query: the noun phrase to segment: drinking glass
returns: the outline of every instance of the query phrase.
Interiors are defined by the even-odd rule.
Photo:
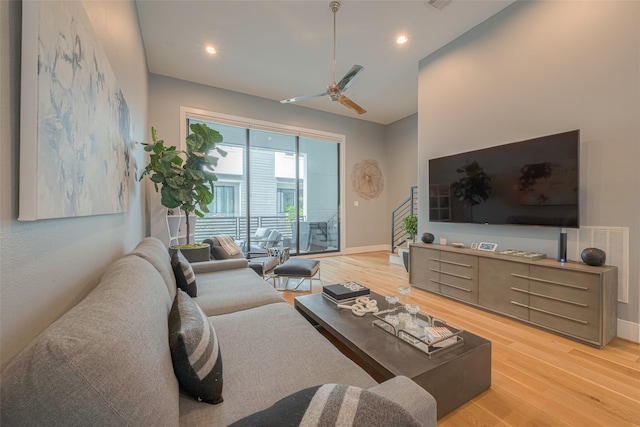
[[[411,292],[411,288],[410,285],[406,285],[408,286],[402,286],[398,287],[400,294],[404,296],[403,300],[403,304],[405,304],[406,306],[407,300],[407,295]]]
[[[411,292],[411,288],[410,285],[406,285],[408,286],[402,286],[398,287],[399,293],[403,296],[402,301],[404,308],[404,310],[400,312],[398,315],[398,319],[402,322],[407,322],[409,319],[409,315],[405,310],[406,310],[407,300],[407,295]]]
[[[395,304],[398,302],[399,298],[397,295],[387,295],[386,297],[385,295],[385,300],[389,303],[389,307],[388,311],[391,312],[395,310]]]
[[[417,331],[419,330],[419,326],[417,317],[417,313],[420,311],[420,307],[416,304],[406,304],[405,308],[411,317],[406,323],[406,327],[410,330]]]
[[[398,324],[398,318],[395,311],[395,304],[398,302],[399,298],[397,295],[386,295],[385,298],[389,305],[388,314],[385,316],[385,320],[395,326]]]

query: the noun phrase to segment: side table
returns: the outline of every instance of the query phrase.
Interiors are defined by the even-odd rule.
[[[268,256],[273,257],[277,257],[279,261],[279,264],[282,264],[287,261],[290,257],[290,248],[288,247],[271,247],[273,248],[268,248]]]

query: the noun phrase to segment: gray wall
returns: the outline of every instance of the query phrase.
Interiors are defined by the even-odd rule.
[[[416,113],[388,125],[386,131],[386,158],[388,170],[391,171],[388,181],[388,205],[387,209],[389,213],[410,196],[410,187],[417,185],[418,167],[417,153],[418,139],[418,114]]]
[[[630,227],[630,283],[628,304],[618,304],[618,318],[626,321],[639,324],[640,240],[640,80],[640,2],[611,1],[573,2],[518,2],[420,62],[419,77],[419,168],[420,200],[427,201],[428,179],[428,159],[445,155],[576,129],[581,129],[581,164],[580,207],[581,225]],[[498,243],[502,248],[541,251],[556,257],[558,229],[506,226],[453,225],[429,223],[426,205],[420,204],[419,231],[431,230],[438,237],[444,234],[451,241],[471,242],[486,241]]]
[[[158,75],[150,74],[149,79],[149,125],[156,127],[159,136],[169,143],[173,141],[177,144],[180,137],[180,107],[184,106],[251,119],[283,124],[345,135],[346,139],[346,192],[345,196],[347,225],[344,249],[359,248],[388,244],[387,228],[387,191],[384,191],[378,199],[363,201],[351,188],[350,174],[354,164],[370,158],[378,160],[386,181],[388,177],[385,155],[385,126],[362,120],[349,118],[329,113],[321,112],[296,105],[285,105],[275,101]],[[149,233],[165,239],[164,211],[159,202],[159,196],[152,191],[148,191],[151,222]],[[355,201],[359,201],[359,207],[354,206]],[[337,104],[335,108],[344,108]]]
[[[96,281],[108,264],[132,248],[143,237],[144,219],[140,185],[132,180],[143,164],[144,154],[139,145],[132,153],[132,176],[129,213],[123,214],[25,222],[17,222],[18,208],[19,125],[20,118],[21,3],[16,1],[0,1],[0,10],[0,189],[0,364],[3,368],[15,354],[46,327],[79,301],[96,285]],[[132,1],[114,2],[86,2],[86,9],[121,87],[130,110],[133,139],[144,141],[147,119],[147,69],[135,5]]]

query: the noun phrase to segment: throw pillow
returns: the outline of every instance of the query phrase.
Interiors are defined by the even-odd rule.
[[[217,237],[213,237],[208,239],[203,240],[203,243],[208,243],[210,246],[210,250],[211,258],[215,260],[236,259],[240,259],[245,258],[244,254],[241,251],[233,255],[229,255],[228,253],[220,244]]]
[[[196,303],[184,291],[178,290],[177,294],[169,314],[169,343],[174,371],[183,390],[200,401],[215,404],[223,402],[222,393],[223,382],[222,373],[222,362],[218,339],[214,329],[207,317]]]
[[[171,263],[176,280],[176,284],[178,288],[186,292],[191,297],[197,297],[197,288],[194,271],[191,266],[182,253],[178,249],[173,255],[171,259]]]
[[[360,426],[364,427],[385,426],[402,426],[417,427],[421,425],[407,410],[397,403],[367,390],[352,386],[332,384],[326,384],[301,390],[282,399],[269,408],[251,415],[231,424],[232,427],[267,426],[296,426],[303,425],[326,426]]]

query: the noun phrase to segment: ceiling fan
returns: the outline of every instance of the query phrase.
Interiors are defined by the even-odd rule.
[[[340,7],[340,2],[334,0],[329,5],[330,9],[333,13],[333,82],[328,85],[326,91],[319,94],[303,96],[282,100],[281,103],[291,103],[312,98],[328,95],[332,101],[337,101],[341,104],[349,108],[354,110],[359,114],[363,114],[367,111],[343,94],[356,78],[365,68],[360,65],[354,65],[345,75],[340,81],[336,83],[336,14]]]

